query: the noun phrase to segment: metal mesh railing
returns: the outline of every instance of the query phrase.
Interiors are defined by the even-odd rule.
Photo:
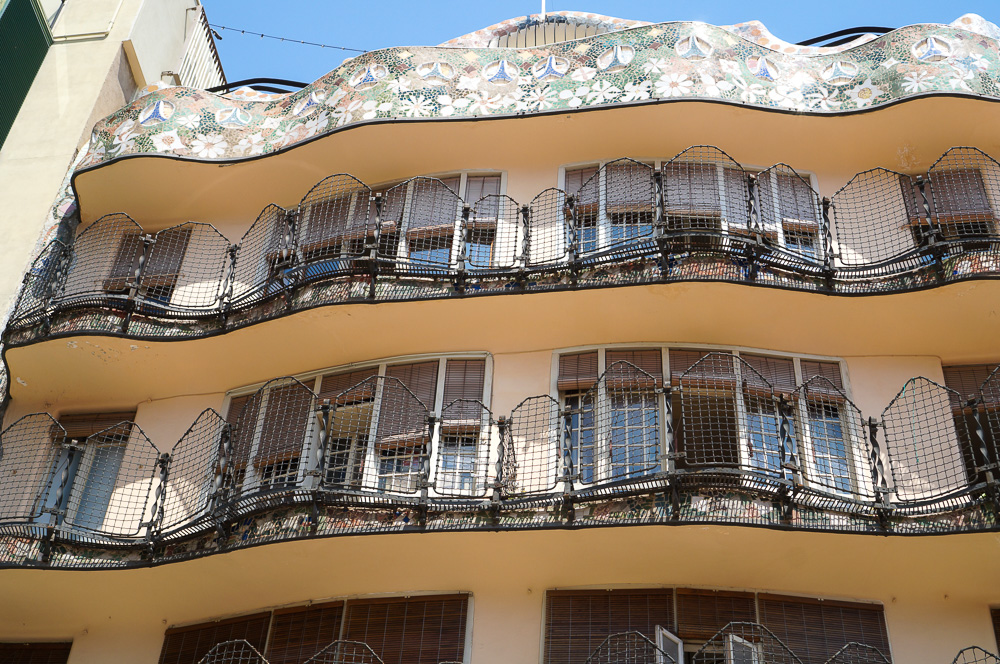
[[[964,419],[952,417],[951,406],[953,400],[962,398],[955,391],[922,377],[910,379],[884,410],[882,418],[895,495],[900,501],[924,501],[951,495],[967,487],[969,479],[966,460],[972,458],[972,450],[968,448],[969,436]]]
[[[268,664],[268,662],[255,647],[245,640],[240,639],[216,644],[204,657],[199,660],[197,664]]]
[[[581,482],[585,484],[633,479],[658,472],[661,468],[660,439],[660,413],[657,381],[652,375],[625,361],[620,361],[612,364],[591,389],[577,398],[571,420],[571,434],[570,441],[574,464]]]
[[[1000,463],[1000,410],[1000,365],[990,373],[990,374],[980,387],[978,395],[980,404],[984,405],[985,412],[980,415],[979,423],[982,429],[984,439],[980,442],[986,451],[986,459],[979,459],[980,462],[993,463]],[[979,441],[974,438],[973,445],[980,445]]]
[[[37,520],[49,510],[59,510],[62,497],[57,495],[64,469],[68,473],[68,460],[61,455],[62,445],[65,439],[65,430],[49,414],[26,415],[9,426],[0,435],[0,524],[4,523]]]
[[[846,644],[827,660],[824,664],[891,664],[889,660],[881,651],[874,647],[869,645],[855,642],[851,642]]]
[[[1000,657],[978,646],[973,646],[962,649],[956,656],[951,664],[1000,664]]]
[[[158,467],[159,451],[138,426],[131,422],[123,422],[88,436],[82,447],[82,456],[70,490],[65,522],[75,529],[108,536],[133,537],[142,534],[152,521],[154,488],[158,480]]]
[[[718,662],[774,664],[802,664],[801,660],[779,639],[769,630],[760,624],[741,622],[731,622],[710,639],[695,653],[691,660],[692,664],[717,664]]]
[[[164,493],[160,528],[166,532],[194,521],[209,513],[216,488],[216,479],[221,440],[227,426],[224,419],[211,408],[202,412],[189,429],[184,433],[171,450],[169,474]]]
[[[560,444],[562,428],[560,414],[561,410],[559,402],[551,396],[545,395],[525,399],[513,409],[509,422],[509,441],[505,441],[502,464],[502,491],[506,497],[517,497],[542,494],[552,491],[556,486],[560,476]]]
[[[644,635],[636,631],[609,635],[594,651],[586,660],[586,664],[676,664],[675,659],[661,649]]]
[[[305,661],[305,664],[382,664],[382,661],[367,643],[353,641],[339,640],[331,643]]]
[[[561,288],[567,271],[574,286],[686,279],[766,282],[783,287],[849,293],[894,292],[1000,272],[1000,170],[996,160],[975,148],[952,148],[921,177],[877,167],[856,175],[825,204],[806,178],[782,163],[751,176],[726,153],[712,146],[692,146],[664,163],[659,170],[629,158],[567,172],[566,190],[546,189],[523,208],[507,196],[491,192],[473,201],[471,196],[499,188],[498,177],[470,188],[467,201],[457,194],[462,178],[414,177],[377,194],[350,174],[335,174],[315,185],[294,210],[267,206],[235,246],[209,225],[190,222],[149,235],[125,214],[109,214],[83,230],[64,252],[56,242],[44,249],[27,274],[12,321],[21,328],[67,309],[97,307],[171,318],[240,314],[239,324],[276,315],[276,311],[247,311],[283,294],[292,307],[348,301],[355,298],[400,299],[423,295],[434,279],[453,280],[456,292],[466,292],[465,278],[516,280],[523,288]],[[652,273],[604,274],[599,266],[648,259]],[[291,303],[300,288],[333,278],[344,282]]]

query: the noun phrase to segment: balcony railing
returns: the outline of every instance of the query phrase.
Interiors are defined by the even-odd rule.
[[[24,416],[0,434],[0,533],[38,542],[37,563],[50,563],[53,545],[65,542],[94,547],[133,547],[162,558],[179,542],[210,532],[225,540],[239,520],[285,507],[306,509],[308,527],[287,537],[315,535],[318,516],[329,507],[407,511],[412,528],[444,528],[455,513],[484,515],[487,528],[525,527],[515,516],[536,510],[557,515],[556,525],[576,525],[578,511],[588,505],[635,496],[653,496],[664,522],[715,520],[774,526],[879,533],[990,530],[1000,501],[1000,469],[995,441],[1000,440],[1000,367],[993,372],[975,395],[963,395],[922,377],[909,380],[878,418],[866,418],[844,393],[824,377],[811,377],[788,392],[776,389],[744,360],[725,353],[708,353],[670,385],[626,362],[616,362],[569,408],[547,395],[528,398],[499,418],[479,401],[460,399],[432,412],[398,378],[374,376],[326,400],[293,378],[271,381],[251,396],[233,423],[206,409],[174,446],[158,447],[136,424],[124,422],[82,439],[67,437],[64,427],[46,413]],[[749,495],[772,513],[747,519],[713,513],[709,495]],[[967,515],[951,527],[937,520],[950,513]],[[840,515],[823,521],[821,513]]]
[[[755,664],[802,664],[802,659],[763,625],[754,623],[733,622],[724,627],[693,655],[692,663],[700,664],[751,662]],[[675,664],[675,658],[660,648],[644,635],[633,631],[613,634],[606,638],[582,664]],[[346,641],[334,641],[307,660],[303,664],[383,664],[377,654],[366,643]],[[235,640],[217,644],[197,664],[268,664],[268,660],[246,640]],[[890,660],[876,648],[852,641],[827,660],[826,664],[889,664]],[[1000,658],[981,648],[974,646],[960,651],[950,664],[996,664]]]
[[[501,194],[466,202],[439,179],[418,177],[377,193],[349,174],[332,175],[315,186],[292,211],[271,204],[234,245],[210,225],[191,222],[149,234],[125,214],[107,215],[82,231],[71,246],[54,241],[45,248],[29,270],[5,337],[10,346],[53,335],[95,332],[153,338],[186,338],[218,333],[296,311],[328,304],[422,299],[678,281],[723,281],[846,295],[890,293],[921,289],[968,279],[1000,277],[1000,163],[975,148],[951,148],[924,175],[915,177],[880,168],[859,173],[829,199],[821,198],[804,178],[783,164],[750,174],[718,148],[699,146],[684,151],[658,169],[627,158],[605,164],[575,191],[545,190],[524,206]]]

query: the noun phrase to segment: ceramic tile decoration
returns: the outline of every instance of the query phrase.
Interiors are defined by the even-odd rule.
[[[302,90],[284,95],[260,93],[244,88],[223,95],[162,84],[146,87],[132,103],[98,123],[78,168],[93,166],[127,155],[150,154],[174,155],[203,160],[232,160],[272,153],[348,126],[379,120],[401,121],[464,117],[495,117],[686,100],[705,100],[799,113],[828,114],[862,111],[918,96],[942,94],[1000,99],[1000,27],[970,13],[947,25],[914,25],[881,36],[867,35],[839,47],[798,47],[774,37],[757,21],[721,27],[691,22],[651,24],[582,13],[558,12],[575,22],[610,31],[582,39],[528,48],[490,48],[489,42],[538,20],[536,16],[512,19],[433,47],[398,47],[366,53],[350,60]]]

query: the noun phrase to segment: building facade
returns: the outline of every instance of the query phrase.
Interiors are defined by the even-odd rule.
[[[0,462],[0,651],[40,662],[542,662],[808,663],[996,661],[1000,582],[997,548],[1000,326],[1000,172],[997,118],[1000,28],[971,14],[950,25],[917,25],[831,47],[787,45],[759,25],[652,24],[567,12],[507,21],[436,47],[397,48],[363,54],[295,94],[207,91],[159,84],[96,124],[63,192],[75,202],[27,270],[3,337],[9,375]]]

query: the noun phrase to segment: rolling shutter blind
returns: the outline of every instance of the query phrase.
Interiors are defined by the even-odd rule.
[[[672,385],[677,386],[682,376],[703,358],[716,351],[700,350],[669,350],[669,357],[671,380]],[[688,374],[687,378],[690,380],[696,378],[735,382],[735,373],[730,364],[724,372],[717,371],[722,360],[719,354],[714,359],[710,359],[699,365],[699,369]]]
[[[468,605],[468,595],[451,595],[420,598],[400,598],[348,601],[342,639],[367,643],[386,664],[436,664],[447,661],[463,661]]]
[[[312,393],[302,385],[295,383],[269,389],[267,396],[267,404],[255,461],[259,465],[297,457],[301,453],[309,427],[312,408]]]
[[[154,285],[165,283],[172,286],[178,277],[191,234],[191,228],[182,227],[167,230],[158,234],[149,254],[148,262],[143,270],[143,282],[154,281]]]
[[[968,399],[978,394],[981,387],[997,367],[992,364],[952,366],[943,368],[945,385],[959,393],[962,399]],[[986,399],[990,398],[996,390],[987,390]],[[953,407],[960,407],[965,404],[953,404]],[[952,395],[953,401],[956,396]],[[994,401],[991,405],[996,405]]]
[[[60,417],[58,421],[65,429],[68,438],[85,438],[123,422],[132,422],[135,417],[135,411],[66,415]]]
[[[384,381],[377,435],[378,443],[392,442],[392,439],[404,439],[400,442],[412,443],[415,439],[424,440],[427,435],[427,414],[435,409],[435,398],[439,363],[435,361],[412,364],[391,366],[386,369],[386,377],[400,381],[388,380]],[[399,383],[410,391],[419,400],[419,404],[401,387]]]
[[[660,350],[607,350],[606,355],[606,367],[610,369],[616,362],[627,362],[633,365],[652,376],[660,386],[663,382],[662,357]]]
[[[978,170],[967,169],[934,172],[931,178],[931,189],[933,193],[935,211],[939,216],[968,215],[993,216],[989,200],[981,174]]]
[[[738,230],[742,228],[749,228],[748,192],[745,172],[730,168],[723,168],[723,180],[725,192],[726,212],[726,221],[729,228],[733,230]]]
[[[378,375],[378,367],[322,376],[319,396],[319,400],[328,399],[332,400],[348,390],[352,390],[337,405],[346,405],[352,403],[357,403],[374,398],[374,391],[376,387],[376,381],[370,381],[363,386],[357,387],[360,383]]]
[[[690,589],[677,589],[678,637],[685,640],[700,641],[707,641],[730,622],[756,622],[754,594],[750,593],[730,592]]]
[[[482,412],[481,406],[470,401],[481,401],[483,397],[485,374],[485,360],[447,360],[446,367],[442,418],[446,420],[474,420],[478,422]],[[457,403],[449,407],[456,399],[466,399],[471,400]]]
[[[658,624],[671,630],[673,623],[673,591],[669,589],[647,589],[643,590],[619,590],[549,591],[546,595],[545,651],[544,664],[578,664],[585,661],[607,636],[615,633],[636,630],[655,642],[655,628]]]
[[[104,283],[104,290],[113,292],[124,290],[133,279],[143,250],[143,241],[141,235],[137,232],[127,232],[122,234],[110,272]]]
[[[652,176],[652,170],[642,169],[634,164],[616,164],[606,167],[606,209],[608,213],[652,212],[654,207],[655,191]]]
[[[754,369],[769,383],[775,392],[789,393],[794,391],[796,386],[794,364],[791,359],[769,357],[747,354],[741,354],[741,358]],[[744,376],[744,382],[753,385],[760,382],[755,376]]]
[[[472,206],[483,197],[500,193],[500,176],[468,176],[467,179],[465,200],[468,205]]]
[[[598,354],[595,350],[591,352],[563,355],[559,357],[558,391],[587,390],[596,383],[598,376]]]
[[[920,193],[919,187],[914,179],[907,175],[900,175],[900,181],[901,193],[907,212],[908,218],[913,222],[917,219],[926,218],[926,213],[923,207],[923,199]],[[927,193],[928,203],[930,203],[930,191],[925,187]]]
[[[781,220],[817,223],[817,211],[813,189],[802,178],[793,175],[777,174],[776,179],[778,189],[777,193],[780,207]]]
[[[1000,608],[993,608],[991,611],[991,616],[997,648],[997,651],[1000,651]]]
[[[432,179],[416,179],[411,184],[411,200],[408,215],[407,232],[422,229],[431,229],[446,231],[453,228],[458,218],[460,201],[457,195],[460,185],[460,177],[444,178],[439,182]]]
[[[565,191],[571,195],[577,195],[579,191],[598,171],[598,167],[587,167],[571,170],[567,170],[565,174]],[[597,203],[596,197],[594,200],[589,199],[585,201],[578,201],[578,203]],[[596,194],[596,188],[592,190]],[[588,192],[584,195],[589,195],[589,187]]]
[[[758,596],[761,623],[770,630],[781,640],[806,664],[822,664],[840,648],[852,641],[874,646],[888,658],[890,654],[883,607],[876,605],[763,594]]]
[[[339,639],[345,604],[341,601],[277,611],[275,610],[266,657],[271,664],[298,664],[305,661],[332,642]]]
[[[840,364],[833,362],[801,361],[802,384],[807,386],[807,395],[822,395],[842,402],[845,396]],[[827,380],[810,380],[818,376]]]
[[[166,630],[164,642],[158,664],[192,664],[199,661],[214,645],[230,640],[245,639],[259,651],[263,652],[265,646],[270,618],[269,612],[220,621]]]
[[[0,643],[0,662],[7,664],[65,664],[68,660],[72,643]]]
[[[664,198],[668,214],[696,214],[714,216],[720,215],[722,209],[717,165],[686,162],[677,162],[664,165]]]
[[[253,412],[247,411],[244,416],[244,411],[254,395],[244,395],[231,398],[226,417],[226,421],[231,425],[230,433],[232,448],[234,468],[241,468],[245,466],[248,458],[256,426],[256,407],[260,400],[253,399]]]

